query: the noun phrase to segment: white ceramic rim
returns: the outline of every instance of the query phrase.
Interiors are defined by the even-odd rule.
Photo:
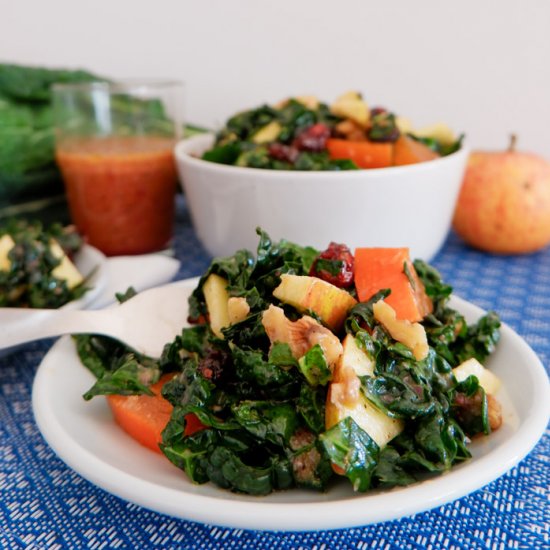
[[[209,484],[197,486],[179,477],[185,475],[177,470],[176,483],[159,484],[108,464],[109,454],[122,452],[126,458],[146,462],[149,467],[163,468],[163,479],[175,469],[165,458],[139,446],[121,431],[116,434],[120,447],[91,451],[69,434],[67,427],[73,417],[87,418],[86,402],[78,401],[76,412],[66,405],[72,400],[70,383],[63,386],[68,368],[80,368],[70,375],[83,378],[88,385],[93,378],[79,363],[70,337],[64,337],[55,344],[42,361],[34,381],[32,396],[33,411],[39,428],[49,445],[67,465],[94,484],[121,498],[152,510],[184,519],[235,528],[289,531],[322,530],[352,527],[396,519],[437,507],[464,496],[499,477],[516,465],[536,444],[546,429],[550,413],[550,385],[543,365],[525,341],[506,325],[502,326],[502,337],[523,359],[520,365],[512,365],[523,370],[522,374],[532,391],[525,420],[493,448],[482,446],[479,455],[443,475],[407,487],[361,495],[345,493],[335,500],[334,490],[340,492],[340,485],[323,494],[314,493],[315,499],[311,502],[311,494],[297,490],[275,493],[266,497],[236,495],[213,487]],[[479,317],[483,310],[459,298],[453,298],[452,304],[470,319]],[[106,435],[103,430],[98,433],[78,433],[79,437],[101,443]],[[102,421],[107,421],[111,429],[115,429],[109,421],[107,407],[105,403],[101,408]],[[191,291],[198,282],[197,278],[172,284],[184,284]],[[294,495],[300,495],[296,502],[286,502]],[[52,403],[61,408],[56,415]]]

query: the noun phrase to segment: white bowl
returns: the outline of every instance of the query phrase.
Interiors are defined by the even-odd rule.
[[[367,246],[388,247],[409,247],[412,257],[429,261],[438,252],[448,233],[468,154],[466,146],[446,157],[407,166],[351,171],[318,171],[314,172],[282,171],[231,166],[205,161],[199,157],[213,145],[214,135],[204,134],[185,139],[176,145],[175,154],[180,178],[189,206],[194,227],[203,246],[212,256],[227,256],[244,247],[255,253],[258,241],[254,228],[261,227],[275,240],[284,239],[323,250],[332,241],[348,245],[352,251],[357,247]]]

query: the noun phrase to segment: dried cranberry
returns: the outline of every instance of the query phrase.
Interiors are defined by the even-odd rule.
[[[200,314],[196,317],[192,317],[190,314],[187,318],[187,322],[190,324],[205,324],[208,322],[207,318],[204,314]]]
[[[272,143],[268,146],[268,154],[273,158],[280,161],[288,162],[292,164],[295,162],[300,152],[295,147],[276,142]]]
[[[387,112],[387,109],[383,107],[373,107],[372,109],[371,107],[370,113],[371,117],[373,117]]]
[[[294,140],[293,145],[296,148],[301,151],[319,152],[326,149],[326,142],[330,135],[330,129],[324,123],[318,123],[301,131]]]
[[[346,288],[352,286],[354,281],[354,258],[347,245],[331,242],[329,246],[325,251],[321,252],[314,262],[310,271],[310,275],[317,277],[341,288]]]
[[[200,359],[198,366],[198,373],[204,378],[212,381],[213,382],[219,382],[223,377],[226,370],[230,363],[230,358],[227,353],[219,349],[210,349],[203,358]]]

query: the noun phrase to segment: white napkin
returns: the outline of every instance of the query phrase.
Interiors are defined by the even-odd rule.
[[[181,263],[175,259],[162,254],[148,254],[136,256],[121,256],[108,258],[106,264],[107,278],[106,287],[101,294],[88,306],[92,309],[102,308],[111,304],[116,300],[115,296],[116,292],[125,292],[131,285],[137,292],[170,282],[176,274]]]

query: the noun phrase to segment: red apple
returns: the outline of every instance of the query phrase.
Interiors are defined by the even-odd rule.
[[[515,151],[515,139],[513,135],[511,145],[508,150],[500,152],[473,152],[470,157],[454,214],[453,225],[456,232],[469,244],[484,251],[506,254],[527,253],[541,249],[550,243],[550,163],[537,155]]]

